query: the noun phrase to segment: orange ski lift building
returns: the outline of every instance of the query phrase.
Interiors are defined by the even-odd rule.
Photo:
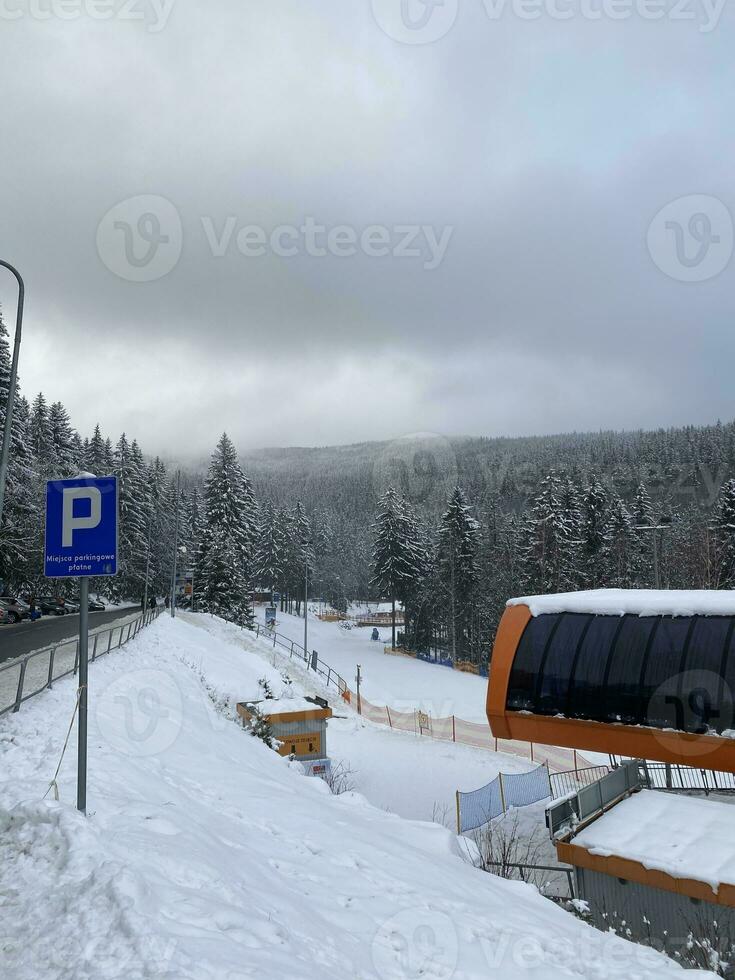
[[[733,692],[735,688],[735,591],[661,591],[613,589],[511,599],[498,628],[489,673],[487,713],[493,736],[731,772],[735,772],[735,721],[733,717]]]

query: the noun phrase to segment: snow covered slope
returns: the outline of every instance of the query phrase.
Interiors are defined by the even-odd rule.
[[[386,705],[397,711],[410,711],[417,709],[428,712],[432,717],[447,717],[453,714],[468,721],[487,724],[486,706],[487,680],[477,676],[422,662],[412,658],[384,654],[384,645],[391,645],[391,631],[389,626],[379,628],[381,642],[371,642],[371,628],[342,629],[337,622],[324,622],[310,616],[308,627],[310,650],[316,649],[322,659],[340,673],[353,689],[357,663],[362,664],[362,692],[373,704]],[[302,645],[304,623],[302,618],[278,612],[277,631]],[[256,609],[259,622],[264,623],[264,606]]]
[[[234,723],[230,691],[240,700],[255,696],[262,675],[281,692],[278,671],[236,645],[180,620],[163,617],[122,651],[95,664],[90,673],[90,816],[85,820],[74,811],[74,751],[68,752],[59,777],[60,802],[42,802],[59,755],[74,702],[74,685],[67,680],[0,723],[0,974],[4,980],[245,980],[370,980],[588,977],[650,980],[679,973],[679,968],[661,955],[590,928],[519,883],[510,883],[480,872],[462,860],[456,837],[436,824],[405,821],[371,806],[358,794],[332,797],[323,782],[305,777]]]

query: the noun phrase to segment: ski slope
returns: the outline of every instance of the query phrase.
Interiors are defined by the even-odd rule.
[[[259,644],[222,623],[200,629],[185,620],[162,617],[122,650],[94,664],[90,672],[89,817],[76,813],[74,751],[67,752],[58,778],[59,803],[44,797],[59,758],[76,694],[70,678],[0,721],[0,904],[2,908],[2,980],[283,980],[373,980],[509,978],[654,980],[680,973],[680,967],[658,953],[593,929],[523,885],[489,876],[466,863],[455,835],[436,824],[404,820],[373,806],[358,792],[334,797],[320,780],[303,777],[299,764],[289,763],[244,732],[234,718],[234,702],[258,695],[258,678],[266,677],[279,694],[284,683]]]
[[[487,724],[485,705],[487,682],[484,678],[409,658],[384,653],[384,646],[391,643],[390,627],[379,627],[381,642],[370,641],[372,628],[362,627],[345,630],[335,622],[323,622],[310,612],[308,627],[308,645],[310,650],[316,649],[322,659],[339,672],[353,689],[357,663],[361,664],[362,692],[373,704],[386,705],[397,711],[423,710],[433,717],[457,716],[469,721]],[[303,646],[304,619],[285,613],[278,613],[276,629],[279,632]],[[258,621],[264,625],[264,606],[258,606],[256,612]]]
[[[408,732],[392,730],[358,716],[354,709],[335,697],[335,688],[325,688],[319,678],[263,639],[257,641],[252,635],[210,616],[183,614],[183,618],[194,627],[260,656],[266,664],[287,670],[295,682],[295,693],[317,694],[330,700],[336,716],[329,723],[328,741],[329,755],[347,774],[347,783],[377,806],[406,818],[426,820],[438,819],[455,828],[456,789],[466,791],[476,789],[490,782],[499,772],[510,773],[527,771],[533,764],[513,755],[425,737]]]

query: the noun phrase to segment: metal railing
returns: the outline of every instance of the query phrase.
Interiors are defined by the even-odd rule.
[[[70,637],[32,652],[0,666],[0,717],[7,713],[18,712],[23,703],[45,690],[51,689],[54,682],[77,673],[79,664],[79,637]],[[119,648],[133,638],[162,612],[162,606],[152,610],[146,610],[129,619],[96,629],[89,635],[89,658],[91,662]]]
[[[555,799],[571,793],[576,793],[580,788],[596,781],[610,772],[610,767],[605,765],[598,766],[582,767],[570,770],[550,773],[550,779],[552,790],[552,794]]]
[[[534,884],[545,897],[556,899],[567,897],[556,894],[547,894],[549,884],[553,884],[553,879],[551,882],[539,881],[539,877],[548,878],[549,873],[554,873],[557,877],[565,876],[568,890],[568,899],[574,899],[575,895],[573,873],[573,868],[563,865],[552,865],[513,863],[494,861],[483,861],[483,869],[503,877]],[[518,872],[516,877],[510,872]]]
[[[349,686],[341,675],[319,658],[316,652],[309,654],[302,645],[266,626],[257,623],[254,630],[257,636],[272,640],[274,648],[278,646],[286,650],[291,658],[295,655],[302,661],[307,669],[311,669],[325,680],[327,686],[333,684],[342,698],[348,695]]]
[[[645,776],[641,765],[635,760],[628,760],[599,779],[577,790],[576,794],[562,799],[548,807],[546,813],[546,823],[552,840],[595,818],[620,800],[646,785]]]
[[[735,774],[732,773],[671,764],[646,762],[641,764],[641,769],[645,774],[649,788],[677,793],[731,794],[735,792]]]

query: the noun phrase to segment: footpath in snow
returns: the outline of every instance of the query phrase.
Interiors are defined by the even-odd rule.
[[[257,697],[262,676],[281,694],[285,687],[279,671],[268,663],[262,645],[211,619],[207,628],[163,616],[121,651],[94,664],[90,672],[89,817],[76,813],[74,751],[68,752],[58,779],[60,802],[43,798],[57,763],[75,699],[75,681],[67,679],[0,722],[0,974],[4,980],[237,980],[371,980],[587,977],[651,980],[680,973],[679,966],[656,952],[594,930],[538,895],[531,887],[487,875],[468,864],[456,836],[436,823],[408,821],[377,808],[356,792],[333,797],[323,782],[303,776],[299,765],[280,758],[236,724],[234,702]]]

